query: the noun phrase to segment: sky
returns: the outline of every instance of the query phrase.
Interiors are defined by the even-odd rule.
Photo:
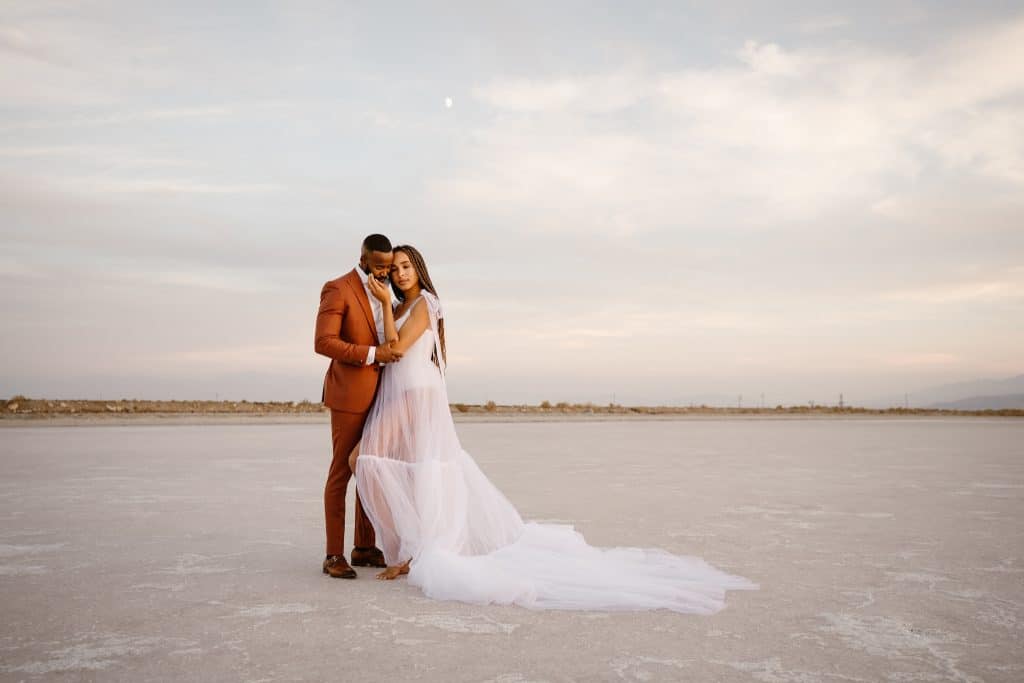
[[[445,308],[452,402],[679,404],[788,404],[864,402],[943,383],[1024,373],[1024,8],[1013,2],[551,3],[51,2],[6,0],[0,13],[0,397],[318,400],[327,359],[313,353],[313,326],[322,284],[354,268],[363,236],[377,231],[422,250]]]

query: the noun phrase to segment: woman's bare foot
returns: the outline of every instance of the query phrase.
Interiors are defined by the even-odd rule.
[[[376,576],[376,580],[395,580],[398,576],[410,573],[409,570],[410,561],[407,561],[399,566],[390,566]]]

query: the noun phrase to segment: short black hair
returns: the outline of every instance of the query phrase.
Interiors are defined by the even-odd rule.
[[[364,239],[362,246],[366,251],[387,252],[392,252],[392,244],[386,236],[381,234],[371,234]]]

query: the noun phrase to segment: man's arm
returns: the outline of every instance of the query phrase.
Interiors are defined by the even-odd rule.
[[[348,309],[347,303],[338,286],[329,282],[322,288],[320,305],[316,319],[314,349],[316,353],[349,364],[358,366],[365,365],[371,346],[354,344],[340,339],[340,333],[343,321]]]

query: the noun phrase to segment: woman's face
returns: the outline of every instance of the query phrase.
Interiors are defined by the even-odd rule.
[[[394,253],[394,259],[391,274],[392,284],[402,292],[406,292],[414,286],[418,284],[419,279],[415,269],[407,254],[403,252],[399,251]]]

